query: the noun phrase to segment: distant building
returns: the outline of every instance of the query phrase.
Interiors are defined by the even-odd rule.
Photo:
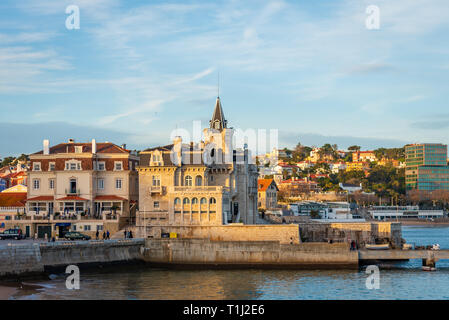
[[[398,219],[427,219],[442,218],[444,215],[443,210],[423,210],[419,209],[419,206],[374,206],[370,208],[369,207],[368,212],[372,218],[377,220]]]
[[[309,216],[312,218],[322,220],[320,219],[331,220],[350,220],[354,219],[354,218],[351,212],[350,204],[347,202],[327,202],[305,201],[290,204],[290,208],[295,216]]]
[[[362,184],[360,183],[359,185],[353,184],[343,183],[339,183],[340,188],[349,193],[353,193],[355,192],[362,191]]]
[[[432,191],[437,190],[449,190],[449,167],[447,164],[447,145],[441,144],[434,144],[426,143],[424,144],[411,144],[405,146],[406,166],[405,174],[406,182],[406,190]]]
[[[367,170],[369,169],[369,165],[367,162],[363,162],[359,161],[361,162],[346,162],[346,170],[349,171],[354,171],[358,170],[362,171]]]
[[[262,209],[277,208],[277,193],[279,190],[274,180],[272,179],[258,179],[258,208]]]
[[[342,162],[338,162],[336,163],[332,163],[329,165],[332,173],[336,174],[340,171],[343,171],[347,169],[347,167],[346,163]]]
[[[364,162],[368,161],[372,162],[373,161],[377,161],[377,158],[374,152],[372,151],[356,151],[352,153],[352,158],[353,162]]]

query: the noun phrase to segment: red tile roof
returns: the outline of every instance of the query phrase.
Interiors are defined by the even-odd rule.
[[[74,200],[77,201],[87,201],[89,200],[78,196],[67,196],[62,198],[61,198],[55,200],[60,201]]]
[[[92,153],[92,143],[61,143],[50,148],[50,154],[69,153],[75,153],[75,146],[82,146],[82,153]],[[96,153],[130,153],[130,151],[112,143],[109,142],[105,143],[96,143]],[[37,155],[44,154],[42,150],[33,154]]]
[[[36,197],[28,198],[27,201],[52,201],[54,200],[54,196],[38,196]]]
[[[0,193],[0,207],[24,207],[26,202],[27,194],[28,193]]]
[[[275,184],[273,179],[258,179],[258,191],[259,191],[263,192],[267,190],[269,186],[273,183],[276,188],[277,190],[277,188],[276,184]]]
[[[96,196],[94,200],[112,200],[121,201],[125,201],[128,199],[119,196],[113,195],[98,195],[100,196]]]

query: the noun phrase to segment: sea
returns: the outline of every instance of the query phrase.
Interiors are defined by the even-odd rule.
[[[372,280],[373,273],[367,273],[367,266],[360,267],[359,270],[276,270],[255,269],[247,270],[172,270],[148,267],[143,265],[114,267],[102,270],[80,271],[80,288],[69,290],[66,286],[66,274],[51,274],[51,280],[28,281],[27,284],[33,284],[30,289],[20,290],[10,299],[16,300],[67,299],[123,299],[137,300],[144,299],[171,300],[175,299],[254,300],[376,300],[391,299],[395,300],[422,299],[449,299],[449,260],[437,261],[437,271],[431,272],[421,271],[422,260],[412,260],[404,262],[385,263],[380,266],[377,283]],[[441,249],[449,249],[449,227],[403,226],[402,233],[407,242],[420,245],[440,244]]]

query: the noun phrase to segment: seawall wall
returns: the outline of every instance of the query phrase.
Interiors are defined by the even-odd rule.
[[[157,265],[180,266],[229,267],[243,267],[298,268],[358,268],[358,251],[349,251],[349,246],[345,243],[336,243],[332,244],[321,243],[282,244],[277,241],[213,241],[206,239],[146,239],[143,258],[146,262]]]

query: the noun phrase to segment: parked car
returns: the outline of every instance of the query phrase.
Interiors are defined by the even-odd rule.
[[[90,236],[83,234],[79,232],[66,232],[64,236],[65,239],[70,240],[90,240],[91,238]]]
[[[0,238],[1,240],[10,239],[17,239],[15,240],[25,239],[25,235],[23,233],[21,229],[15,228],[17,229],[10,229],[3,231],[5,232],[0,233]]]

